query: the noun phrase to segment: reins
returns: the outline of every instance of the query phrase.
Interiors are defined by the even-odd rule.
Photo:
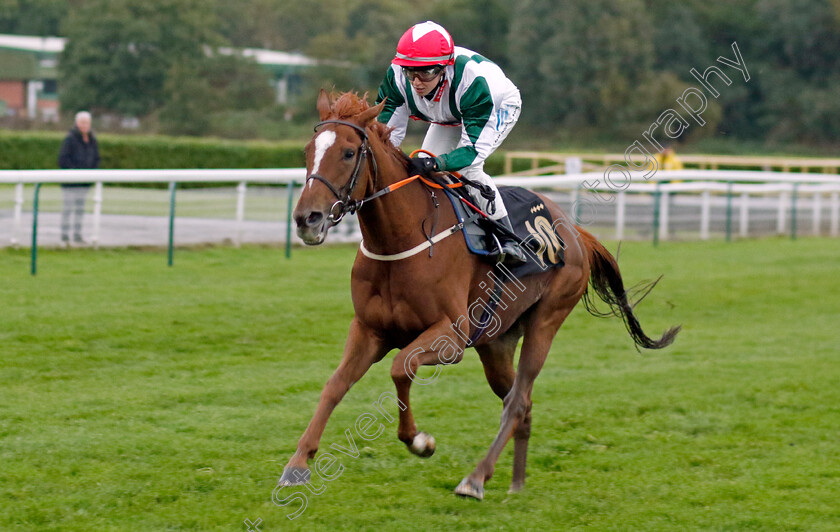
[[[448,184],[438,184],[418,174],[399,181],[359,200],[353,200],[352,195],[355,190],[364,160],[370,156],[374,181],[376,181],[378,171],[375,159],[372,154],[366,129],[351,122],[335,119],[320,121],[314,128],[315,132],[324,125],[332,123],[348,126],[356,130],[362,138],[362,142],[357,153],[356,163],[350,179],[345,186],[349,190],[344,194],[336,189],[334,185],[321,175],[313,173],[307,177],[306,181],[315,180],[324,184],[333,194],[337,200],[330,209],[328,217],[332,225],[337,225],[346,214],[354,214],[366,203],[390,193],[418,179],[430,188],[439,189],[447,188],[452,189],[465,186],[463,182]],[[435,156],[426,150],[415,150],[410,156],[420,152]],[[465,202],[478,212],[482,212],[473,205]],[[457,178],[460,174],[454,173]]]
[[[375,158],[372,153],[366,129],[351,122],[334,119],[320,121],[314,128],[315,132],[325,124],[336,124],[348,126],[354,129],[360,134],[362,141],[357,153],[355,166],[349,181],[342,189],[347,188],[347,192],[338,189],[320,174],[310,174],[305,181],[315,180],[324,183],[337,199],[330,209],[328,219],[332,226],[337,225],[347,213],[354,214],[366,203],[395,191],[419,179],[427,187],[445,191],[463,187],[466,182],[448,183],[440,183],[418,174],[401,180],[359,200],[351,199],[358,183],[363,163],[369,157],[375,183],[378,172]],[[460,222],[434,236],[427,237],[426,241],[405,252],[389,255],[374,254],[365,248],[362,241],[360,248],[363,254],[372,259],[383,261],[391,261],[404,259],[416,254],[464,228],[464,222]],[[490,216],[459,194],[455,196],[479,215],[489,220]],[[420,152],[435,156],[426,150],[415,150],[410,157]],[[456,178],[463,178],[459,173],[453,173]]]
[[[386,187],[369,196],[358,201],[359,207],[364,203],[395,191],[408,184],[419,179],[421,181],[430,188],[438,189],[442,189],[446,188],[451,189],[458,188],[464,186],[462,182],[449,184],[439,184],[431,181],[418,174],[418,175],[411,176]]]

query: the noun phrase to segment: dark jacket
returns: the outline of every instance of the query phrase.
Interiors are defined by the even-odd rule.
[[[58,161],[60,168],[65,169],[95,169],[99,167],[100,159],[97,141],[95,136],[92,131],[89,134],[89,142],[85,143],[81,133],[78,128],[74,126],[68,133],[61,146]],[[64,186],[89,186],[89,184],[65,184]]]

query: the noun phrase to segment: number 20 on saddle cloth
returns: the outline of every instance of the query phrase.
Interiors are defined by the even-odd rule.
[[[511,268],[511,272],[518,278],[563,266],[565,245],[554,229],[554,220],[541,198],[532,192],[520,187],[503,187],[498,188],[507,209],[514,231],[528,260]],[[499,255],[498,243],[493,235],[494,229],[490,223],[474,213],[460,201],[455,190],[462,191],[463,187],[459,189],[444,189],[455,210],[458,220],[462,223],[466,221],[463,232],[468,249],[475,254],[491,257]]]

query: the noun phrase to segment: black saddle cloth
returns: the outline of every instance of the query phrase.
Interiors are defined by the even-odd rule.
[[[511,268],[511,272],[518,277],[522,277],[554,268],[562,267],[564,263],[564,251],[565,245],[555,229],[555,222],[542,199],[532,192],[520,187],[499,187],[499,191],[506,207],[516,235],[521,242],[528,261]],[[499,255],[498,239],[494,236],[499,230],[494,224],[480,217],[475,219],[475,212],[458,198],[461,193],[467,201],[475,202],[466,192],[461,192],[465,187],[452,190],[444,189],[453,206],[460,223],[473,218],[472,223],[466,223],[463,232],[468,249],[473,253],[487,257],[493,260]]]

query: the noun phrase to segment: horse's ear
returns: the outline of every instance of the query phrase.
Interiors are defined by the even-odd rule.
[[[386,100],[384,100],[379,104],[370,108],[358,115],[358,119],[363,126],[365,126],[378,116],[381,112],[385,106]]]
[[[321,89],[319,95],[317,102],[317,108],[319,112],[321,121],[326,120],[330,116],[332,104],[330,100],[329,94],[323,89]]]

